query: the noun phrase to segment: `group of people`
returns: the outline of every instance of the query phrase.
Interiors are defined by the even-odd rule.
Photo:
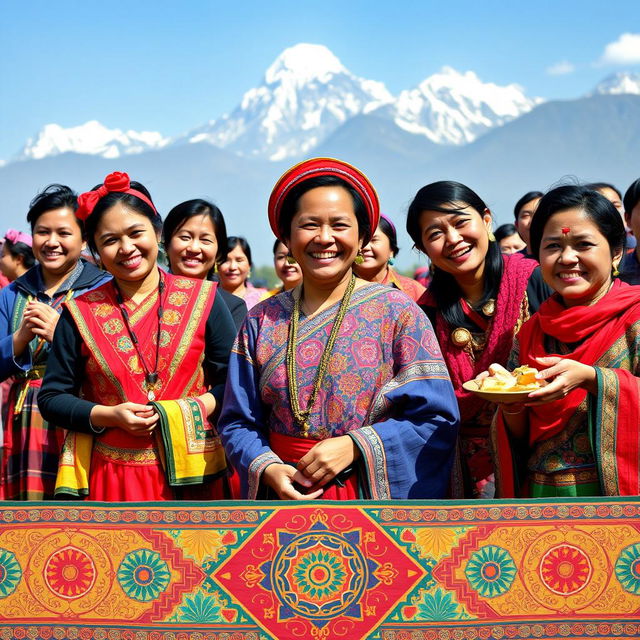
[[[228,236],[222,211],[206,200],[191,200],[175,206],[162,221],[148,189],[115,171],[91,190],[77,196],[67,187],[53,184],[33,200],[27,217],[32,233],[6,232],[0,268],[10,281],[0,292],[0,363],[4,400],[0,498],[9,499],[81,498],[104,501],[255,499],[407,499],[640,494],[640,363],[640,288],[638,251],[627,252],[627,230],[618,209],[594,185],[562,187],[528,194],[516,206],[516,222],[524,247],[504,253],[492,232],[492,212],[472,189],[454,181],[439,181],[419,189],[409,207],[405,226],[416,247],[430,259],[427,287],[394,271],[393,264],[399,250],[395,225],[381,213],[377,193],[365,174],[340,159],[314,158],[290,168],[275,184],[268,203],[268,221],[275,236],[274,265],[282,285],[271,291],[250,286],[251,251],[244,238]],[[538,368],[541,385],[520,404],[494,404],[463,388],[464,382],[483,377],[494,362],[512,368],[524,364]],[[634,235],[640,232],[640,179],[632,184],[623,200],[624,216]],[[168,263],[159,260],[161,240]],[[83,258],[87,246],[96,264]]]

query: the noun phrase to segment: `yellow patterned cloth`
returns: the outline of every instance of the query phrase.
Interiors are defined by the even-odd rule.
[[[54,494],[59,495],[87,496],[89,492],[89,474],[93,443],[93,436],[89,434],[67,431],[60,459]]]
[[[209,421],[204,407],[199,400],[192,398],[173,400],[164,400],[150,403],[160,415],[159,428],[160,439],[164,447],[164,458],[167,476],[171,486],[178,486],[199,484],[222,474],[226,471],[226,457],[218,435]]]
[[[226,457],[218,435],[209,421],[204,407],[200,401],[192,398],[174,400],[164,400],[151,403],[160,416],[158,427],[160,456],[163,461],[170,486],[197,485],[226,473]],[[80,497],[89,495],[89,478],[91,458],[94,441],[93,435],[69,431],[66,436],[60,460],[56,484],[56,493]]]

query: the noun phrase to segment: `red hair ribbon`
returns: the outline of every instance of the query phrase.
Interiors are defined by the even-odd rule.
[[[83,193],[78,196],[78,208],[76,212],[76,216],[83,221],[88,218],[101,198],[111,192],[125,193],[136,196],[148,205],[156,214],[157,211],[151,200],[143,193],[130,187],[130,179],[127,173],[123,172],[114,172],[106,176],[102,185],[97,189]]]
[[[284,200],[294,186],[314,177],[331,175],[342,179],[359,193],[363,200],[367,211],[370,224],[370,232],[369,237],[364,239],[364,244],[367,244],[378,226],[380,216],[378,196],[374,188],[366,176],[353,166],[340,160],[329,158],[313,158],[295,165],[283,174],[274,187],[269,200],[268,207],[269,223],[275,235],[282,240],[278,225]]]
[[[570,228],[568,227],[562,227],[561,230],[562,234],[566,235],[567,234],[570,232]]]

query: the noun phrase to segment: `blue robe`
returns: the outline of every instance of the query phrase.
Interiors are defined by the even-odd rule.
[[[378,284],[368,284],[355,290],[333,349],[328,368],[309,419],[309,437],[316,440],[349,434],[360,451],[357,469],[362,497],[373,499],[442,498],[447,492],[459,421],[457,402],[440,349],[429,321],[413,301],[401,292]],[[243,497],[257,497],[262,472],[269,464],[282,461],[269,446],[269,433],[301,437],[293,417],[288,393],[286,356],[289,326],[296,290],[267,299],[250,310],[232,350],[223,406],[218,426],[227,453],[240,476]],[[307,407],[317,367],[338,309],[337,304],[310,318],[300,317],[297,352],[297,373],[301,408]]]

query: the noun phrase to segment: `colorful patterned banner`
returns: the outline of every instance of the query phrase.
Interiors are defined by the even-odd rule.
[[[460,502],[226,503],[154,503],[143,506],[94,503],[5,503],[0,506],[0,638],[108,640],[238,640],[295,639],[464,640],[499,638],[640,638],[640,500],[596,499],[592,500]]]

